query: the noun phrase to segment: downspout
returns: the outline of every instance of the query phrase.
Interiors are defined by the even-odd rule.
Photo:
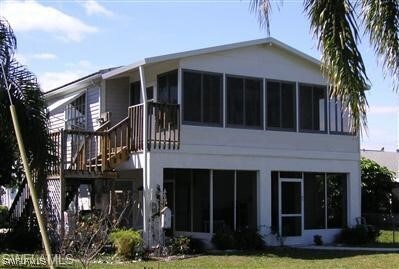
[[[144,163],[143,164],[143,184],[144,194],[143,192],[144,205],[143,210],[144,208],[144,217],[143,224],[144,232],[147,238],[147,246],[151,245],[150,244],[150,235],[149,231],[150,225],[150,210],[149,201],[151,197],[150,188],[148,162],[147,158],[148,156],[148,135],[147,131],[148,121],[148,106],[146,90],[146,82],[145,78],[144,65],[139,65],[139,71],[141,87],[141,93],[143,105],[143,154]]]

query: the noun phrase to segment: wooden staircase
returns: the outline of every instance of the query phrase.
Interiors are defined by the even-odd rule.
[[[149,102],[147,115],[144,115],[144,104],[128,107],[128,116],[108,130],[109,121],[95,131],[77,130],[61,130],[50,134],[53,144],[52,153],[56,158],[49,166],[47,170],[47,180],[59,180],[63,178],[70,180],[91,179],[103,178],[110,179],[117,177],[116,168],[129,159],[130,154],[142,152],[146,146],[148,151],[153,150],[176,150],[180,148],[180,109],[178,104],[165,104]],[[19,189],[11,207],[9,213],[11,223],[18,221],[29,212],[30,194],[25,180]],[[76,188],[61,195],[66,200],[70,200],[76,192]],[[145,142],[143,136],[144,120],[147,121],[147,139]]]

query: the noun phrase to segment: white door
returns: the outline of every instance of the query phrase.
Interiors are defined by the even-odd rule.
[[[303,182],[302,178],[280,178],[279,183],[279,234],[283,237],[298,237],[302,235],[303,227]]]

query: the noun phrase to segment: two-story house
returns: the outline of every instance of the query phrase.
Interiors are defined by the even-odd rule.
[[[322,235],[324,243],[332,242],[341,228],[355,224],[361,214],[360,167],[359,136],[349,133],[348,114],[339,101],[329,100],[327,83],[321,74],[319,61],[295,49],[272,38],[250,41],[148,58],[127,66],[100,71],[47,92],[45,96],[49,104],[52,135],[58,146],[59,162],[52,169],[48,180],[49,194],[60,223],[64,226],[67,208],[100,207],[109,197],[102,189],[111,182],[117,199],[123,202],[128,192],[135,197],[135,206],[128,224],[135,228],[143,229],[146,242],[152,245],[152,219],[156,189],[166,190],[167,202],[172,212],[172,233],[189,235],[209,241],[215,231],[228,229],[257,228],[269,244],[278,244],[276,234],[284,239],[285,244],[311,244],[315,234]],[[85,195],[78,194],[83,184]]]

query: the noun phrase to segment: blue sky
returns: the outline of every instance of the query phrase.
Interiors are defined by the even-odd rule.
[[[100,69],[128,64],[145,57],[265,37],[266,31],[260,28],[256,16],[249,11],[249,2],[237,0],[169,1],[134,1],[97,1],[93,0],[79,1],[74,0],[30,1],[2,1],[0,3],[0,15],[5,16],[15,31],[18,41],[17,58],[26,65],[38,76],[43,88],[47,90]],[[362,137],[362,148],[396,150],[399,141],[398,122],[399,94],[393,93],[390,78],[385,79],[372,49],[365,38],[360,47],[366,66],[372,88],[368,95],[370,107],[368,118],[369,125],[368,134]],[[276,38],[316,58],[320,58],[315,41],[312,37],[307,19],[303,12],[302,1],[287,1],[278,6],[274,3],[271,19],[271,36]]]

